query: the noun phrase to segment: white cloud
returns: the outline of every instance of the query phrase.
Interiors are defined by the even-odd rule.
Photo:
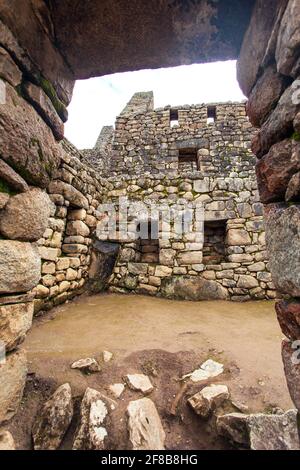
[[[229,101],[240,101],[245,99],[238,85],[236,78],[236,62],[232,61],[204,64],[199,64],[170,68],[150,70],[145,70],[115,74],[76,82],[72,101],[69,107],[69,119],[65,127],[65,134],[68,139],[79,148],[89,148],[93,147],[103,125],[113,125],[116,117],[121,111],[134,93],[138,91],[154,91],[155,108],[170,105],[175,105]]]

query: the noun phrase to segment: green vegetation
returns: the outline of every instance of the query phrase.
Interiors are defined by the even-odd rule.
[[[300,142],[300,133],[298,132],[294,132],[292,135],[292,139],[298,142]]]

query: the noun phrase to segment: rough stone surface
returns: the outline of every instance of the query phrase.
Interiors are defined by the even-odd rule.
[[[300,355],[299,346],[298,342],[294,343],[291,341],[284,340],[282,343],[282,356],[284,367],[285,374],[289,391],[293,402],[298,410],[300,411],[300,389],[299,385],[300,381]]]
[[[6,87],[6,104],[1,106],[0,115],[0,135],[1,157],[16,171],[23,176],[28,183],[35,184],[43,188],[47,186],[59,162],[61,151],[53,136],[51,131],[48,127],[32,107],[23,99],[8,85]]]
[[[84,195],[81,192],[71,185],[62,181],[54,180],[50,184],[48,189],[50,193],[59,194],[63,195],[65,199],[69,201],[71,205],[81,208],[88,209],[89,206],[88,201]]]
[[[9,431],[0,431],[0,451],[9,451],[16,450],[15,442],[13,437]]]
[[[105,442],[107,435],[107,431],[104,426],[106,417],[108,413],[106,405],[102,399],[102,395],[96,390],[89,388],[87,388],[83,397],[80,410],[80,419],[78,429],[77,429],[73,445],[73,450],[105,450]]]
[[[18,86],[21,82],[22,78],[22,73],[13,60],[10,55],[4,48],[0,47],[0,77],[7,81],[14,87]]]
[[[8,185],[14,190],[23,192],[28,190],[30,188],[29,187],[24,179],[4,161],[0,158],[0,178],[7,182]]]
[[[224,369],[223,368],[223,364],[222,364],[210,359],[209,359],[203,363],[200,367],[201,368],[197,369],[190,373],[183,376],[182,378],[183,380],[188,379],[192,380],[194,382],[200,382],[207,379],[215,377],[223,373]]]
[[[26,358],[25,352],[21,350],[17,350],[16,352],[9,353],[6,357],[6,362],[0,365],[0,423],[1,423],[12,418],[17,411],[22,397],[27,375]]]
[[[0,294],[23,292],[27,292],[40,282],[39,281],[41,273],[41,261],[38,251],[35,246],[28,243],[6,240],[0,240]]]
[[[300,143],[292,143],[291,139],[286,139],[272,146],[268,154],[256,163],[256,172],[258,185],[258,189],[260,194],[260,200],[264,203],[274,202],[283,200],[287,189],[288,184],[291,178],[296,172],[300,170]]]
[[[64,128],[63,123],[60,118],[51,101],[42,88],[35,85],[27,81],[22,87],[29,101],[38,112],[44,120],[49,126],[52,130],[54,135],[57,140],[62,140],[64,136]]]
[[[248,97],[256,82],[260,68],[267,50],[269,41],[275,24],[280,4],[277,0],[260,0],[256,2],[252,15],[248,29],[244,37],[237,65],[237,76],[239,84],[244,94]]]
[[[164,450],[165,434],[158,413],[154,404],[149,398],[144,398],[130,402],[127,409],[129,418],[128,423],[130,440],[133,450]]]
[[[221,416],[218,416],[216,424],[218,433],[226,438],[230,441],[234,443],[245,447],[249,447],[249,437],[247,425],[248,416],[244,414],[240,413],[232,413]]]
[[[23,303],[7,305],[0,306],[0,340],[4,342],[6,351],[10,351],[16,348],[16,346],[22,342],[25,338],[27,331],[31,328],[32,322],[33,313],[34,309],[33,302]]]
[[[125,389],[125,387],[123,383],[115,383],[117,384],[113,384],[109,387],[110,389],[110,390],[116,398],[120,398]]]
[[[0,209],[3,209],[6,205],[8,202],[10,197],[9,194],[5,193],[0,193]]]
[[[47,193],[37,188],[35,188],[28,191],[11,197],[0,216],[0,232],[6,237],[12,239],[16,239],[24,241],[36,241],[42,237],[48,225],[48,221],[51,211],[52,204]]]
[[[205,387],[199,392],[194,395],[188,399],[188,402],[196,414],[204,418],[208,417],[210,413],[220,405],[227,399],[229,398],[229,394],[228,387],[224,385],[216,385],[212,384],[211,386]]]
[[[248,421],[250,448],[253,450],[299,450],[300,446],[297,422],[297,410],[288,410],[283,414],[273,415],[255,414],[249,416]]]
[[[161,288],[163,295],[170,298],[174,298],[186,300],[223,300],[227,298],[227,293],[226,289],[216,282],[190,276],[174,277],[163,279]]]
[[[101,242],[97,240],[93,242],[93,247],[91,255],[91,260],[89,270],[89,290],[94,293],[100,292],[106,287],[108,283],[109,277],[112,273],[116,262],[119,251],[119,245],[107,242]]]
[[[287,202],[292,201],[299,201],[300,199],[300,172],[296,172],[290,179],[286,190],[285,199]]]
[[[276,52],[276,56],[277,68],[279,72],[285,75],[292,75],[293,68],[299,56],[300,38],[300,6],[298,0],[289,0],[288,4],[283,16],[278,33]]]
[[[71,388],[67,382],[59,387],[44,405],[42,409],[38,414],[34,423],[32,433],[35,450],[54,450],[58,449],[71,422],[73,415],[73,408]]]
[[[300,302],[295,299],[294,300],[288,301],[282,300],[276,303],[275,308],[276,308],[277,318],[280,325],[282,331],[289,339],[294,340],[300,340]]]
[[[85,373],[94,373],[102,371],[96,359],[92,358],[85,358],[74,362],[71,366],[72,369],[78,369]]]
[[[126,380],[130,388],[137,391],[140,391],[145,394],[151,393],[153,391],[153,387],[149,378],[149,377],[143,374],[129,374],[126,376]]]
[[[260,127],[266,118],[276,105],[284,89],[286,82],[286,78],[276,72],[276,66],[268,66],[261,77],[259,78],[250,94],[246,107],[250,122],[256,127]]]
[[[251,243],[251,239],[248,232],[244,229],[229,229],[227,233],[226,242],[227,244],[232,246],[241,245],[250,245]]]
[[[300,208],[295,205],[288,207],[283,205],[271,204],[266,212],[266,240],[269,257],[269,264],[273,281],[277,290],[295,297],[300,296],[300,273],[299,269],[300,257]]]

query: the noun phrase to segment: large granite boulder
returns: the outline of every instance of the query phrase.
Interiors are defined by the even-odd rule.
[[[69,384],[67,383],[60,386],[43,406],[42,410],[38,413],[32,432],[35,450],[54,450],[58,449],[71,422],[73,415],[73,408],[71,388]]]
[[[17,411],[22,397],[27,375],[26,356],[25,352],[22,350],[18,350],[11,353],[6,356],[6,360],[2,363],[0,363],[0,424],[5,421],[10,419]]]
[[[300,170],[300,143],[294,142],[290,139],[286,139],[274,145],[273,145],[267,155],[257,162],[256,167],[256,171],[258,187],[261,202],[266,203],[280,201],[284,200],[284,198],[290,179],[296,172]]]
[[[41,274],[41,260],[37,247],[29,243],[7,240],[0,240],[0,294],[22,292],[26,292],[30,290],[38,284]]]
[[[6,104],[0,107],[0,137],[1,157],[21,175],[27,182],[44,188],[47,187],[54,172],[57,168],[60,160],[61,150],[54,137],[50,129],[29,103],[19,96],[11,86],[6,84]]]
[[[25,241],[36,241],[42,237],[48,225],[48,221],[51,211],[52,205],[53,205],[47,193],[38,188],[34,188],[30,190],[12,197],[10,199],[0,214],[0,232],[6,237],[10,239],[15,239]]]
[[[293,402],[298,410],[300,411],[300,344],[298,344],[298,341],[296,342],[284,340],[282,343],[282,356],[284,367],[285,375],[289,391]]]
[[[162,279],[161,290],[161,295],[168,298],[177,299],[198,301],[201,300],[226,300],[229,294],[225,288],[215,281],[209,280],[194,276],[172,276],[167,278]]]
[[[0,160],[0,178],[4,180],[13,190],[20,191],[20,192],[27,191],[29,188],[25,180],[9,166],[6,162],[1,159]]]
[[[26,303],[22,303],[7,305],[0,305],[0,340],[4,342],[6,351],[10,351],[12,350],[25,339],[27,331],[31,328],[34,309],[33,301]]]
[[[285,75],[289,75],[294,76],[294,69],[297,64],[299,68],[300,29],[300,5],[298,0],[289,0],[279,28],[276,49],[276,56],[277,68],[279,72]]]
[[[266,243],[269,256],[269,266],[272,276],[273,283],[278,291],[296,297],[300,296],[300,208],[297,204],[289,207],[283,204],[270,204],[265,208],[266,230]]]
[[[278,321],[280,325],[281,329],[284,334],[288,338],[292,340],[300,340],[300,304],[299,300],[294,299],[289,301],[283,300],[276,303],[275,307]]]

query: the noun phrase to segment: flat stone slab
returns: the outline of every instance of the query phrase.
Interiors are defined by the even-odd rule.
[[[220,405],[227,399],[229,398],[229,393],[227,385],[216,385],[212,384],[211,386],[205,387],[199,392],[194,395],[188,399],[188,402],[196,414],[204,418],[208,417],[210,413],[214,410]]]
[[[110,390],[116,398],[120,398],[125,389],[125,387],[123,383],[115,383],[117,384],[110,385],[109,390],[110,388]]]
[[[94,389],[87,388],[81,403],[80,416],[79,425],[77,429],[73,445],[73,450],[105,450],[105,440],[108,434],[104,424],[108,412],[106,404],[102,399],[101,393]]]
[[[71,422],[73,415],[73,408],[71,388],[69,384],[67,383],[60,386],[43,406],[42,410],[38,413],[37,418],[34,424],[32,432],[35,450],[54,450],[58,449]]]
[[[143,374],[129,374],[125,377],[129,387],[133,390],[140,391],[145,394],[151,393],[153,389],[153,387],[149,378],[149,377]]]
[[[101,368],[96,359],[92,358],[85,358],[76,361],[72,363],[71,368],[74,369],[78,369],[85,373],[93,373],[100,372]]]
[[[129,417],[128,424],[130,439],[133,450],[164,450],[165,434],[161,421],[156,408],[152,400],[148,398],[144,398],[130,402],[127,409],[128,415]]]
[[[210,378],[215,377],[219,375],[224,372],[223,364],[217,362],[212,360],[213,359],[209,359],[203,363],[200,367],[201,368],[197,369],[190,373],[183,376],[182,379],[189,379],[193,381],[193,382],[197,382],[209,379]]]

